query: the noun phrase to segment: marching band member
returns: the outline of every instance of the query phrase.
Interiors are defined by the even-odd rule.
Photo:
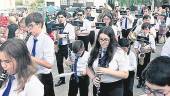
[[[104,28],[100,29],[95,45],[91,51],[88,63],[87,73],[92,80],[94,85],[93,88],[93,96],[123,96],[123,84],[122,79],[127,78],[128,76],[128,69],[129,61],[127,57],[122,49],[117,47],[118,46],[114,43],[118,42],[112,39],[115,38],[113,30],[111,27],[107,26],[108,27],[102,27]]]
[[[140,36],[141,36],[149,39],[142,41],[143,40],[139,41],[141,40],[138,41],[138,37],[137,36],[137,41],[134,42],[134,47],[136,51],[136,52],[138,55],[138,62],[137,71],[137,75],[139,78],[139,79],[138,83],[137,88],[139,88],[143,87],[144,82],[144,78],[141,77],[141,74],[144,69],[150,61],[151,56],[151,52],[154,52],[156,48],[155,45],[155,41],[153,35],[151,35],[149,34],[151,30],[150,31],[151,27],[150,23],[143,23],[141,28],[142,30],[143,31],[139,34],[137,35]]]
[[[123,15],[121,19],[121,23],[122,33],[122,37],[127,38],[128,35],[132,28],[133,22],[134,22],[134,18],[131,14],[130,12],[130,8],[128,8],[126,9],[127,15]]]
[[[119,40],[119,44],[122,49],[126,52],[129,58],[129,74],[128,78],[123,80],[124,86],[124,95],[122,96],[133,96],[133,87],[134,83],[135,71],[137,68],[137,61],[136,54],[131,50],[131,46],[129,40],[126,38],[122,38]]]
[[[150,24],[154,24],[154,17],[151,15],[150,15],[149,10],[149,8],[147,6],[143,8],[143,16],[147,15],[151,16],[150,17]],[[141,17],[139,20],[138,18],[137,25],[137,26],[142,24],[143,22]]]
[[[76,35],[78,39],[78,40],[82,40],[84,42],[85,50],[88,51],[89,37],[90,32],[91,28],[91,22],[85,18],[84,17],[84,13],[85,15],[84,10],[80,9],[79,9],[77,13],[78,19],[78,21],[82,21],[83,23],[83,27],[81,27],[77,26],[80,27],[76,29]]]
[[[44,84],[44,96],[55,96],[54,91],[53,82],[53,78],[52,73],[51,73],[54,62],[55,57],[54,54],[54,43],[52,39],[46,34],[43,31],[42,33],[42,29],[44,24],[44,19],[41,13],[36,12],[32,12],[34,13],[31,13],[26,17],[25,22],[28,29],[28,32],[30,32],[33,34],[30,37],[27,42],[27,47],[29,51],[31,54],[31,58],[32,60],[37,66],[38,71],[37,72],[39,80]]]
[[[79,88],[80,96],[88,96],[88,90],[89,82],[89,78],[86,72],[87,65],[89,54],[86,50],[85,52],[84,44],[83,41],[79,40],[77,40],[72,43],[72,49],[73,51],[70,58],[67,59],[66,63],[70,64],[72,66],[71,68],[74,73],[71,76],[69,84],[69,89],[68,96],[77,96],[78,92],[78,90]]]
[[[63,60],[64,56],[66,59],[68,56],[68,43],[69,43],[67,39],[69,39],[70,43],[72,43],[75,39],[75,31],[74,26],[73,26],[69,23],[66,22],[66,16],[67,18],[65,11],[59,11],[57,14],[59,24],[63,24],[62,23],[64,24],[64,29],[59,30],[59,31],[56,35],[56,39],[57,37],[58,41],[57,45],[54,45],[58,47],[58,51],[56,52],[55,52],[57,63],[58,72],[59,74],[64,73]],[[63,84],[65,84],[65,77],[60,77],[60,79],[55,86],[59,86]],[[66,38],[66,35],[70,36],[68,37],[70,38]]]
[[[147,23],[152,24],[150,23],[151,21],[151,17],[148,15],[144,15],[143,18],[143,22],[141,25],[137,26],[135,30],[134,31],[137,35],[141,33],[142,31],[141,32],[142,28],[141,30],[142,26],[143,23]],[[150,34],[153,35],[154,38],[156,38],[156,31],[154,26],[152,26],[150,30]]]
[[[44,87],[43,85],[35,74],[36,73],[36,69],[32,62],[31,57],[26,45],[22,40],[17,39],[13,38],[15,39],[9,39],[3,43],[0,47],[0,70],[6,70],[8,75],[8,79],[5,81],[0,89],[0,96],[44,96]]]

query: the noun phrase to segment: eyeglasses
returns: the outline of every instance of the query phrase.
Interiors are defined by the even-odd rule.
[[[111,40],[107,38],[100,38],[99,41],[102,42],[109,42]]]
[[[79,16],[83,16],[83,14],[76,14]]]
[[[153,94],[155,96],[165,96],[165,94],[163,94],[163,90],[161,89],[152,89],[145,85],[144,88],[144,92],[147,94]]]

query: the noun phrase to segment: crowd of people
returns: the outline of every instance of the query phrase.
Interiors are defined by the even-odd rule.
[[[64,74],[65,71],[64,64],[68,65],[72,72],[69,83],[68,96],[77,96],[79,90],[80,96],[88,96],[89,88],[89,84],[93,83],[93,96],[133,96],[134,92],[133,93],[134,80],[136,76],[138,81],[137,88],[142,88],[147,95],[148,96],[169,96],[170,94],[169,69],[170,65],[170,53],[169,49],[170,45],[169,31],[170,25],[169,8],[155,7],[155,11],[152,11],[146,6],[141,10],[141,18],[138,13],[132,14],[131,9],[127,8],[124,10],[120,10],[118,5],[112,11],[106,7],[100,7],[99,12],[94,11],[94,9],[90,7],[86,7],[84,10],[80,8],[76,9],[72,17],[65,9],[60,11],[50,16],[47,12],[45,17],[40,13],[36,12],[32,12],[19,19],[14,16],[9,16],[7,26],[0,26],[0,70],[1,68],[0,80],[2,83],[0,90],[0,96],[55,96],[54,87],[61,86],[66,83],[65,76],[63,75],[59,78],[58,82],[54,83],[52,72],[52,67],[57,67],[58,71],[57,74]],[[156,48],[159,43],[163,44],[160,56],[151,61],[151,53],[155,53]],[[3,78],[4,74],[6,74],[8,78]]]

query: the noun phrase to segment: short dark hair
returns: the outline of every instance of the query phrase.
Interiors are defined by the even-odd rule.
[[[67,13],[64,11],[62,10],[58,12],[57,15],[57,16],[62,15],[66,18],[67,17]]]
[[[118,40],[118,42],[121,48],[122,47],[129,47],[130,43],[128,39],[126,38],[122,38]]]
[[[147,82],[157,85],[161,86],[170,85],[170,69],[169,71],[170,67],[170,57],[166,56],[160,56],[151,61],[149,65],[147,66],[143,72],[143,75]]]
[[[80,12],[82,12],[84,16],[84,10],[83,9],[79,9],[78,8],[77,13]]]
[[[126,8],[126,10],[130,10],[130,8]]]
[[[75,40],[72,44],[72,49],[74,53],[76,53],[82,48],[84,48],[84,44],[83,41],[79,40]]]
[[[30,13],[27,17],[26,16],[25,23],[27,27],[30,23],[35,22],[37,24],[41,24],[41,27],[43,27],[44,21],[44,19],[41,13],[36,12],[32,12],[34,13]]]
[[[151,24],[146,22],[147,23],[143,23],[141,27],[143,30],[146,29],[150,29],[151,28]]]
[[[151,19],[151,16],[148,15],[144,15],[143,18],[143,20],[147,19]]]
[[[90,7],[86,7],[85,10],[90,9],[92,8]]]

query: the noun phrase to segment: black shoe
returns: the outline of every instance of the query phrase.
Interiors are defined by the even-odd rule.
[[[65,82],[64,80],[59,80],[57,83],[56,85],[55,83],[55,87],[59,86],[66,83]]]
[[[142,84],[140,83],[138,83],[137,88],[142,88]]]

